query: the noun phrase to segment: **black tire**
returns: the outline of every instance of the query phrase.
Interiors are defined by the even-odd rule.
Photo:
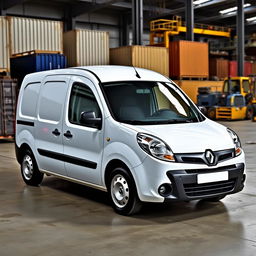
[[[224,198],[225,198],[225,194],[224,196],[218,196],[210,198],[205,199],[206,201],[213,202],[218,202]]]
[[[113,209],[119,214],[128,216],[139,212],[142,206],[142,204],[138,197],[136,186],[134,181],[132,177],[129,172],[125,168],[121,167],[118,167],[113,169],[113,170],[110,174],[108,185],[108,191],[109,195],[112,205]]]
[[[246,115],[245,119],[248,120],[252,120],[254,113],[254,109],[252,105],[251,104],[247,106],[246,111]]]
[[[39,171],[37,164],[35,160],[34,156],[30,150],[26,150],[23,155],[21,165],[21,174],[24,181],[27,185],[36,186],[40,185],[43,179],[44,174]]]
[[[208,109],[207,114],[208,118],[210,118],[212,120],[216,120],[216,108],[212,107]]]

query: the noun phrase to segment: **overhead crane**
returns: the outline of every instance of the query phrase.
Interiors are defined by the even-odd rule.
[[[150,45],[157,46],[164,46],[169,49],[169,37],[172,36],[178,35],[180,33],[184,33],[188,30],[187,29],[184,22],[182,22],[182,20],[180,16],[174,16],[172,20],[162,19],[154,20],[150,22]],[[212,25],[199,24],[195,24],[193,31],[194,33],[199,34],[216,36],[220,36],[229,38],[231,35],[231,28],[224,27]],[[158,42],[155,42],[156,37]]]

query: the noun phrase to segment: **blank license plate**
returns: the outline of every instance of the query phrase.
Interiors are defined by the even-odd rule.
[[[198,184],[209,183],[211,182],[224,181],[228,180],[228,171],[223,171],[225,172],[219,172],[203,174],[198,174],[197,179]]]

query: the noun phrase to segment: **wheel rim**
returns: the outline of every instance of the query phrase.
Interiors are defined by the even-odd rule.
[[[111,195],[112,199],[116,206],[117,206],[120,208],[124,208],[127,204],[129,200],[129,188],[128,184],[126,180],[122,175],[118,174],[119,175],[115,175],[111,183]]]
[[[23,157],[22,167],[22,171],[24,176],[26,180],[30,180],[32,178],[33,172],[33,163],[32,159],[29,155],[25,155],[24,159]]]

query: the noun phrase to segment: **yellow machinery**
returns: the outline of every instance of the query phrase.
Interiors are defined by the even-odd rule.
[[[184,21],[183,23],[180,16],[175,16],[174,15],[173,20],[162,19],[154,20],[150,22],[150,45],[159,46],[164,46],[169,49],[169,37],[172,36],[180,34],[178,33],[186,32],[186,27]],[[230,37],[231,33],[231,29],[229,28],[212,25],[196,24],[194,26],[194,33],[200,34],[217,36]],[[158,42],[155,42],[156,37],[158,40]]]
[[[252,89],[251,78],[247,77],[231,77],[224,80],[222,92],[216,92],[206,93],[203,91],[199,92],[198,99],[198,104],[207,108],[208,117],[212,119],[224,119],[228,120],[245,119],[252,119],[255,107],[255,94]]]

